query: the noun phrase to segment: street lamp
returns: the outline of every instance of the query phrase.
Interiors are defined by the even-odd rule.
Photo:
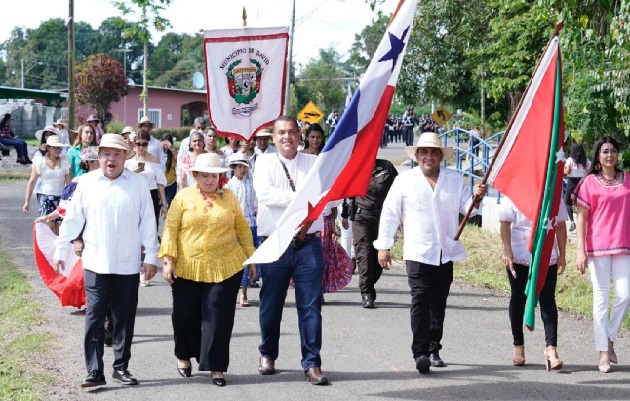
[[[24,61],[25,60],[21,59],[21,86],[22,90],[24,88],[24,84],[25,74],[32,70],[35,67],[39,65],[44,65],[45,63],[38,61],[33,65],[25,71],[24,70]]]
[[[126,70],[127,54],[128,53],[132,51],[131,49],[121,48],[120,48],[115,50],[115,51],[123,53],[123,65],[124,73],[127,84],[128,84],[128,79],[126,74]],[[127,109],[126,100],[126,94],[123,98],[123,117],[125,125],[126,125],[126,113]]]

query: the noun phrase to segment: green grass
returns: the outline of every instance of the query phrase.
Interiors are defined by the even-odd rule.
[[[51,383],[51,379],[35,361],[42,360],[38,355],[42,355],[52,347],[52,334],[36,329],[42,324],[41,311],[38,304],[32,299],[31,290],[26,277],[20,273],[8,254],[0,250],[0,317],[0,382],[0,400],[23,401],[40,400],[43,393],[45,386]]]
[[[505,269],[500,259],[502,252],[501,238],[499,234],[470,225],[467,225],[462,234],[461,239],[467,254],[466,260],[455,264],[455,279],[478,286],[509,294],[509,284]],[[567,245],[567,266],[565,272],[557,278],[556,299],[559,308],[564,311],[575,316],[592,319],[592,304],[593,300],[592,287],[588,273],[581,276],[576,269],[576,244],[569,241]],[[399,230],[396,241],[392,249],[392,254],[395,259],[402,260],[402,237]],[[623,328],[630,329],[630,316],[624,320]]]

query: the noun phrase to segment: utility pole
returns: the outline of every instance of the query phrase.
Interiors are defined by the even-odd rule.
[[[290,98],[290,88],[291,76],[292,60],[293,46],[294,40],[293,40],[295,28],[295,0],[293,0],[292,15],[289,43],[289,49],[287,71],[287,79],[285,85],[285,95],[284,114],[287,115],[289,114]]]
[[[69,0],[68,31],[68,55],[67,59],[68,69],[68,128],[72,129],[76,128],[75,123],[75,90],[74,67],[74,50],[75,46],[74,39],[74,0]]]

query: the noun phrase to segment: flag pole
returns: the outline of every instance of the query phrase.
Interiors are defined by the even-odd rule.
[[[501,150],[510,132],[516,116],[517,116],[522,106],[524,100],[531,87],[532,82],[531,78],[514,112],[511,117],[505,132],[496,148],[492,159],[484,176],[481,181],[481,185],[486,183],[494,165],[497,157]],[[472,201],[464,217],[460,223],[458,230],[454,238],[457,242],[467,223],[473,208],[481,201],[481,198],[474,195]],[[560,20],[555,26],[553,33],[542,54],[545,54],[552,41],[559,33],[563,26],[563,20]],[[538,62],[531,76],[533,76],[538,69],[542,60],[542,57]]]

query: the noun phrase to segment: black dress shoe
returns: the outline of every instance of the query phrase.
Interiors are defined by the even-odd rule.
[[[432,353],[429,358],[430,360],[431,366],[436,367],[445,367],[446,365],[442,359],[440,358],[439,353]]]
[[[330,383],[327,378],[323,373],[319,367],[315,366],[310,368],[305,372],[305,376],[308,381],[314,385],[326,385]]]
[[[187,378],[192,376],[192,370],[190,366],[189,367],[183,368],[177,367],[177,370],[180,376]]]
[[[421,356],[415,358],[416,366],[416,367],[419,372],[419,373],[424,374],[431,372],[430,371],[431,362],[429,356],[425,355],[421,355]]]
[[[371,309],[375,308],[374,301],[372,296],[367,294],[362,296],[362,307],[367,309]]]
[[[121,383],[121,384],[128,385],[136,385],[139,383],[138,381],[129,371],[125,370],[126,371],[118,370],[114,370],[112,374],[113,379],[114,379]]]
[[[275,361],[272,360],[264,357],[260,357],[258,370],[261,375],[272,375],[276,373],[275,365]]]
[[[91,371],[83,381],[81,385],[82,388],[86,388],[100,386],[105,385],[106,383],[105,377],[103,373],[98,371]]]
[[[214,385],[221,387],[222,387],[226,386],[227,383],[225,379],[223,378],[214,378],[213,376],[212,380]]]

